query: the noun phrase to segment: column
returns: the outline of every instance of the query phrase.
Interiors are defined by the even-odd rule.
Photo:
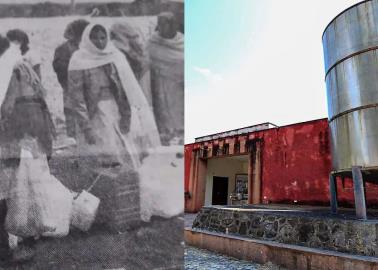
[[[330,194],[330,198],[331,212],[334,214],[338,213],[337,212],[337,206],[338,208],[337,201],[337,180],[335,176],[331,173],[330,172],[329,178]]]
[[[254,176],[253,178],[254,169],[253,171],[254,157],[254,153],[252,152],[251,151],[248,155],[248,204],[252,204],[253,202],[253,182]]]
[[[361,167],[356,166],[352,166],[353,183],[355,202],[356,214],[357,218],[365,220],[367,219],[366,207],[365,192],[362,174],[361,171]]]
[[[252,203],[255,204],[260,204],[261,202],[261,143],[262,142],[258,141],[256,143],[254,159],[254,166],[253,183],[252,192],[253,190],[252,197]]]

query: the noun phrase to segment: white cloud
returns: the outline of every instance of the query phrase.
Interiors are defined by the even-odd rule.
[[[196,66],[192,68],[194,70],[203,76],[208,82],[213,83],[217,83],[223,81],[223,79],[222,75],[214,73],[210,69],[206,68],[198,67]]]

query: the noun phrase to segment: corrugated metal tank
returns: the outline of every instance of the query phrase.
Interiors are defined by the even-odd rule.
[[[340,13],[325,29],[322,40],[324,52],[326,81],[332,151],[333,171],[348,170],[353,166],[361,166],[366,168],[378,167],[378,0],[362,1]]]

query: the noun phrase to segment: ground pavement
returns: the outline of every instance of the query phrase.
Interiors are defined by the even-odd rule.
[[[269,263],[265,265],[256,264],[251,262],[234,259],[230,257],[225,256],[215,253],[204,250],[191,247],[185,247],[185,270],[205,270],[209,269],[216,270],[284,270],[284,269]]]

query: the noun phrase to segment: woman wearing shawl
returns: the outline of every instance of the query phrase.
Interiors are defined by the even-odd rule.
[[[99,159],[102,165],[130,165],[136,169],[140,166],[140,154],[152,147],[160,145],[160,141],[155,121],[152,112],[144,95],[124,55],[109,41],[109,34],[105,27],[98,24],[86,26],[83,34],[79,50],[74,53],[69,64],[69,84],[68,88],[69,104],[76,115],[77,123],[79,127],[77,137],[80,155],[92,155]]]
[[[71,56],[75,51],[79,49],[79,46],[81,39],[82,34],[85,28],[89,23],[88,21],[82,19],[78,19],[68,24],[65,30],[64,34],[65,42],[57,47],[54,54],[53,68],[57,76],[58,81],[61,86],[63,90],[63,102],[64,112],[66,123],[66,129],[68,137],[75,137],[75,130],[74,117],[72,112],[67,108],[66,104],[68,83],[68,68]]]
[[[22,57],[20,50],[15,45],[11,44],[10,48],[0,57],[0,71],[2,76],[2,80],[0,86],[0,109],[1,115],[0,119],[1,127],[0,145],[1,151],[1,164],[0,191],[1,195],[0,200],[5,198],[9,199],[11,189],[13,185],[12,181],[16,181],[15,176],[15,169],[18,168],[21,158],[21,147],[28,148],[32,153],[37,155],[41,154],[48,157],[52,154],[52,142],[55,135],[55,130],[52,122],[50,113],[43,98],[43,94],[40,78],[34,70],[30,62]],[[30,259],[34,254],[32,247],[34,241],[34,237],[26,237],[23,242],[23,245],[13,253],[13,260],[17,261]],[[4,243],[7,239],[4,227],[5,218],[8,212],[12,213],[10,209],[4,211],[0,209],[0,253],[5,252],[9,252],[9,246]],[[7,206],[3,204],[0,208],[7,209]]]
[[[155,115],[161,138],[164,139],[164,143],[169,143],[172,139],[177,138],[183,139],[184,121],[184,35],[177,31],[174,15],[169,12],[163,12],[158,17],[158,25],[157,30],[150,40],[149,46],[149,50],[151,65],[151,87],[153,106]]]

